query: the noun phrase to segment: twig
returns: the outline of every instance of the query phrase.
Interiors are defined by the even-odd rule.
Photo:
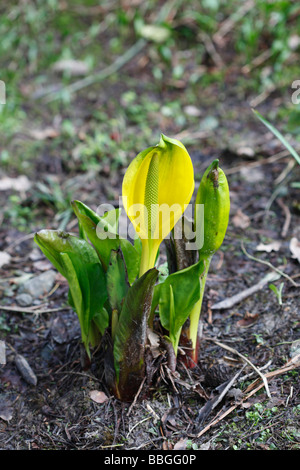
[[[267,60],[273,55],[273,51],[271,49],[267,49],[253,59],[250,64],[248,64],[242,67],[241,71],[246,74],[250,73],[252,69],[258,66],[259,66]]]
[[[208,53],[211,57],[215,63],[216,66],[221,68],[222,66],[223,68],[224,63],[221,57],[217,51],[213,42],[211,38],[207,33],[201,32],[200,34],[200,38],[203,42],[206,49]]]
[[[292,278],[283,272],[278,268],[274,266],[269,262],[264,260],[262,260],[251,255],[247,252],[242,241],[241,244],[242,249],[245,255],[249,257],[249,258],[253,260],[261,263],[266,265],[276,272],[282,276],[286,278],[291,282],[294,287],[300,287],[300,284],[296,283]]]
[[[272,84],[268,87],[261,93],[257,96],[253,98],[249,101],[250,106],[254,108],[255,108],[271,95],[277,88],[278,87],[274,84]]]
[[[129,435],[133,430],[134,428],[146,421],[147,421],[153,417],[149,416],[145,418],[137,423],[131,428],[127,434],[126,438],[127,436],[127,439]]]
[[[294,158],[290,158],[285,169],[282,172],[276,179],[275,182],[276,185],[280,184],[292,170],[296,164],[296,160]]]
[[[34,238],[35,233],[31,233],[19,238],[11,243],[11,244],[6,247],[5,251],[7,251],[7,252],[12,248],[21,243],[30,239]]]
[[[247,168],[252,168],[266,164],[269,164],[277,161],[288,156],[291,153],[285,149],[277,154],[270,157],[255,161],[247,164]],[[226,173],[227,175],[236,173],[237,172],[244,168],[245,168],[245,163],[241,163],[243,164],[237,166],[226,169]]]
[[[211,306],[211,310],[222,309],[228,309],[235,305],[235,304],[239,303],[246,298],[262,289],[267,283],[272,282],[276,280],[281,276],[272,272],[269,272],[264,278],[254,285],[242,291],[231,297],[227,298],[222,301],[215,304]]]
[[[253,389],[258,380],[256,380],[251,384],[249,385],[245,392],[247,394],[240,402],[233,405],[221,415],[219,416],[211,422],[196,435],[199,437],[206,433],[209,429],[219,423],[223,419],[227,416],[233,411],[241,404],[246,401],[252,396],[256,394],[264,385],[264,383],[260,384],[255,388]],[[266,377],[271,380],[274,376],[280,375],[297,367],[299,367],[299,362],[294,362],[290,361],[279,369],[265,374],[265,378]]]
[[[42,310],[38,310],[37,311],[36,306],[31,308],[21,307],[0,306],[0,310],[15,312],[20,313],[32,313],[36,314],[49,313],[70,309],[72,308],[69,306],[62,307],[49,309]]]
[[[107,78],[118,71],[134,57],[144,48],[147,43],[147,41],[143,39],[139,39],[135,44],[128,49],[126,51],[123,55],[118,57],[114,62],[99,72],[84,78],[75,82],[64,88],[62,87],[54,92],[50,92],[44,100],[47,103],[54,101],[60,97],[60,93],[63,89],[64,92],[73,93],[89,86],[97,82],[99,82]]]
[[[282,237],[286,237],[290,225],[291,219],[291,214],[289,209],[284,203],[281,197],[280,199],[277,199],[278,204],[282,209],[285,215],[285,221],[282,230],[281,235]]]
[[[129,416],[132,410],[132,409],[134,406],[141,391],[144,385],[146,378],[145,376],[136,394],[132,403],[129,408],[128,413],[127,411],[127,416]]]
[[[229,351],[232,353],[237,355],[244,361],[254,369],[256,373],[260,376],[264,384],[268,397],[271,398],[271,396],[266,378],[267,377],[263,374],[261,372],[250,360],[235,349],[228,346],[213,339],[207,338],[205,338],[213,342],[220,347]]]
[[[47,103],[58,99],[62,90],[69,93],[73,93],[105,79],[117,72],[140,52],[147,45],[148,41],[141,37],[137,42],[127,49],[123,55],[118,57],[114,62],[102,70],[94,74],[77,81],[64,88],[62,87],[58,90],[50,92],[44,101]],[[164,22],[172,11],[176,7],[176,3],[174,0],[166,1],[159,13],[157,19],[158,23]]]
[[[246,13],[254,7],[255,3],[253,0],[252,0],[244,2],[241,7],[236,10],[231,16],[224,21],[218,29],[218,31],[214,34],[213,39],[215,42],[220,44],[221,46],[221,42],[224,36],[234,27],[235,23],[239,21],[242,17],[243,18]]]

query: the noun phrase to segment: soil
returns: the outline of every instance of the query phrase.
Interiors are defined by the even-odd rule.
[[[7,450],[43,449],[50,450],[89,449],[129,450],[210,449],[214,450],[239,449],[299,449],[299,362],[290,362],[299,352],[299,288],[293,285],[299,278],[299,261],[292,257],[289,246],[291,236],[299,236],[299,215],[296,190],[291,190],[283,197],[281,207],[277,198],[266,212],[265,208],[273,193],[273,183],[287,166],[290,156],[272,162],[267,155],[254,162],[228,153],[224,158],[224,170],[227,165],[232,204],[230,224],[222,249],[216,254],[208,277],[200,326],[199,355],[197,367],[187,370],[179,355],[176,373],[172,374],[168,368],[168,359],[165,350],[152,366],[155,370],[152,386],[141,390],[134,403],[121,403],[111,395],[105,383],[101,351],[96,351],[90,368],[85,368],[81,361],[80,330],[76,315],[67,305],[67,283],[57,274],[55,288],[35,306],[22,309],[15,301],[16,276],[19,272],[39,274],[42,270],[49,269],[41,253],[37,254],[32,238],[26,239],[12,230],[2,234],[2,247],[13,254],[10,263],[2,268],[1,276],[14,291],[9,298],[6,291],[2,292],[2,326],[1,337],[6,345],[6,364],[1,365],[0,388],[0,447]],[[282,306],[268,285],[228,309],[211,309],[214,303],[243,291],[257,283],[269,272],[274,272],[269,266],[249,257],[247,253],[282,270],[288,277],[281,276],[280,282],[284,282]],[[261,240],[281,242],[279,251],[255,251]],[[195,153],[193,157],[196,166],[203,171],[210,159]],[[20,355],[27,360],[30,368],[18,369],[16,360]],[[257,368],[267,375],[270,395],[257,372]],[[261,407],[256,422],[249,411],[257,409],[257,403]],[[281,235],[288,214],[288,236]],[[299,179],[299,171],[287,176],[290,181]],[[23,374],[31,369],[37,381]],[[238,169],[241,163],[246,171],[246,176]],[[242,240],[247,252],[241,249]],[[228,382],[238,373],[234,381]],[[256,393],[250,392],[258,386]]]

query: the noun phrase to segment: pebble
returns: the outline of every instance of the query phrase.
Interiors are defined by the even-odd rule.
[[[31,278],[24,283],[19,289],[19,293],[25,293],[30,295],[34,298],[38,298],[47,294],[51,290],[54,285],[57,273],[53,270],[49,270],[42,273],[41,274]]]
[[[31,305],[32,305],[32,303],[33,299],[31,295],[27,293],[21,293],[16,296],[16,301],[19,305],[23,307],[27,307]]]

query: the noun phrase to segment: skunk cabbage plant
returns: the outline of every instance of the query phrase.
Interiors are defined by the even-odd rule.
[[[139,153],[129,166],[124,176],[122,188],[122,202],[129,220],[134,228],[135,236],[132,242],[126,237],[120,236],[118,228],[121,207],[106,211],[102,217],[82,202],[75,199],[71,204],[78,221],[78,235],[54,230],[42,230],[35,234],[35,241],[45,255],[69,283],[69,303],[77,314],[80,323],[82,343],[89,359],[93,361],[93,352],[96,347],[103,347],[105,358],[105,374],[108,385],[118,399],[129,402],[133,400],[146,376],[145,353],[148,342],[148,332],[160,323],[160,328],[156,332],[161,338],[161,345],[168,343],[173,348],[173,354],[177,358],[179,346],[187,344],[192,351],[192,359],[196,362],[197,331],[206,277],[212,256],[221,246],[227,228],[229,212],[229,190],[224,172],[219,168],[217,160],[213,162],[204,174],[197,194],[193,220],[189,220],[184,213],[191,200],[194,190],[194,174],[192,162],[187,150],[180,142],[162,135],[159,143]],[[164,246],[167,252],[167,269],[163,277],[159,265],[160,251]],[[203,235],[201,243],[189,245],[188,241],[195,241],[195,226],[199,221]],[[200,217],[198,205],[204,206],[204,217]]]

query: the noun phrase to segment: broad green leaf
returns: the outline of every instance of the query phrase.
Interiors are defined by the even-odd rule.
[[[108,315],[103,306],[108,298],[106,284],[105,272],[93,247],[85,240],[61,231],[49,230],[42,230],[35,235],[35,240],[44,254],[54,265],[61,274],[67,279],[69,286],[69,298],[70,304],[75,310],[78,316],[81,328],[83,342],[88,352],[88,346],[90,341],[93,347],[93,339],[97,336],[93,327],[94,318],[101,334],[103,334],[105,329],[108,325]]]
[[[148,317],[150,312],[154,285],[157,279],[158,272],[155,268],[152,268],[134,282],[128,291],[123,304],[115,334],[114,343],[114,359],[116,375],[116,391],[117,395],[121,400],[128,401],[132,400],[138,389],[144,377],[144,356],[147,326]]]
[[[131,244],[129,240],[120,238],[120,245],[124,258],[127,270],[129,283],[132,284],[135,280],[139,272],[141,258],[141,254],[135,246]]]
[[[121,250],[116,251],[112,250],[106,276],[107,282],[107,290],[110,304],[111,308],[117,310],[120,314],[121,310],[123,301],[127,293],[129,286],[126,268]]]
[[[86,205],[80,201],[76,200],[72,201],[71,205],[76,215],[79,214],[84,215],[91,219],[94,223],[98,224],[98,222],[103,223],[103,227],[106,227],[109,231],[113,233],[117,233],[118,229],[118,223],[121,210],[118,208],[108,211],[101,217],[94,211]]]
[[[108,327],[109,323],[109,315],[105,307],[102,307],[102,309],[96,312],[94,316],[93,317],[92,322],[94,322],[96,326],[101,333],[102,337],[103,336],[106,328]]]
[[[253,109],[254,114],[258,117],[261,122],[276,136],[291,154],[300,165],[300,157],[299,155],[282,134],[269,122],[257,111]]]
[[[139,271],[140,259],[140,252],[126,239],[120,238],[117,232],[117,223],[120,209],[109,211],[102,217],[99,217],[96,213],[79,201],[73,201],[72,204],[73,209],[83,230],[93,245],[105,270],[107,270],[112,249],[116,251],[121,247],[127,270],[129,283],[131,284],[136,278]]]
[[[109,262],[111,250],[117,250],[119,246],[118,236],[113,230],[113,228],[98,216],[95,212],[79,201],[73,201],[71,204],[76,215],[81,228],[93,245],[105,270],[106,270]],[[106,234],[102,239],[98,238],[100,233]]]
[[[204,270],[204,265],[203,261],[199,261],[199,262],[189,267],[175,273],[169,275],[164,282],[155,287],[156,291],[154,297],[159,306],[159,314],[162,325],[165,329],[169,331],[169,335],[171,339],[177,338],[181,328],[188,317],[191,309],[195,303],[200,299],[200,281],[199,279]],[[154,301],[152,304],[152,309],[155,308]],[[171,299],[171,292],[173,297]]]

